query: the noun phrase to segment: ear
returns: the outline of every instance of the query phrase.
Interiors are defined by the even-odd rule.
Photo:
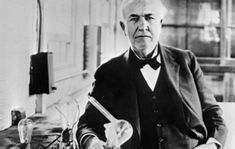
[[[121,27],[124,32],[125,32],[125,24],[121,21],[119,22]]]
[[[121,21],[119,22],[122,29],[125,35],[126,35],[125,24]]]

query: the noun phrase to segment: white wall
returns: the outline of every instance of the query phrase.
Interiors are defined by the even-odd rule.
[[[34,109],[33,101],[28,96],[29,64],[29,52],[33,47],[34,29],[33,22],[35,5],[33,0],[26,0],[22,1],[16,0],[9,0],[7,1],[1,1],[0,4],[0,48],[1,52],[0,57],[1,60],[0,75],[0,130],[7,127],[11,124],[11,109],[19,107],[28,107],[26,112],[31,114]]]

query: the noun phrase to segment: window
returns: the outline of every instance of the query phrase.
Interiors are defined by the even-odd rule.
[[[163,22],[163,29],[160,41],[163,43],[180,48],[184,49],[188,49],[194,52],[197,57],[213,91],[217,92],[216,95],[218,101],[235,101],[235,81],[234,77],[235,69],[235,1],[229,0],[164,0],[164,3],[168,6],[169,10]]]
[[[170,3],[170,7],[169,12],[166,17],[163,23],[163,32],[167,33],[162,40],[164,43],[179,47],[183,49],[189,49],[193,51],[198,57],[209,57],[220,58],[222,51],[220,50],[222,45],[224,45],[222,38],[222,32],[221,28],[223,28],[221,18],[222,13],[220,0],[200,0],[195,1],[191,0],[168,0],[168,3]]]

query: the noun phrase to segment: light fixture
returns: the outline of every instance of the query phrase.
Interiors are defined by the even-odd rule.
[[[20,140],[21,145],[25,146],[25,149],[30,149],[30,145],[31,139],[33,128],[33,121],[27,118],[20,120],[18,124],[18,129]]]

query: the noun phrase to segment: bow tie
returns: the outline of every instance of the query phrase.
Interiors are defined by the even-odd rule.
[[[146,60],[140,59],[138,58],[132,50],[130,50],[130,56],[131,62],[133,65],[134,66],[138,69],[144,68],[143,67],[147,64],[148,64],[155,70],[157,70],[161,64],[157,61],[157,57],[159,56],[159,52],[157,55],[150,59],[144,59]]]
[[[158,57],[156,55],[154,58],[143,60],[138,59],[139,62],[138,63],[139,68],[143,68],[146,64],[148,64],[155,70],[157,70],[161,64],[158,62],[156,58]]]

